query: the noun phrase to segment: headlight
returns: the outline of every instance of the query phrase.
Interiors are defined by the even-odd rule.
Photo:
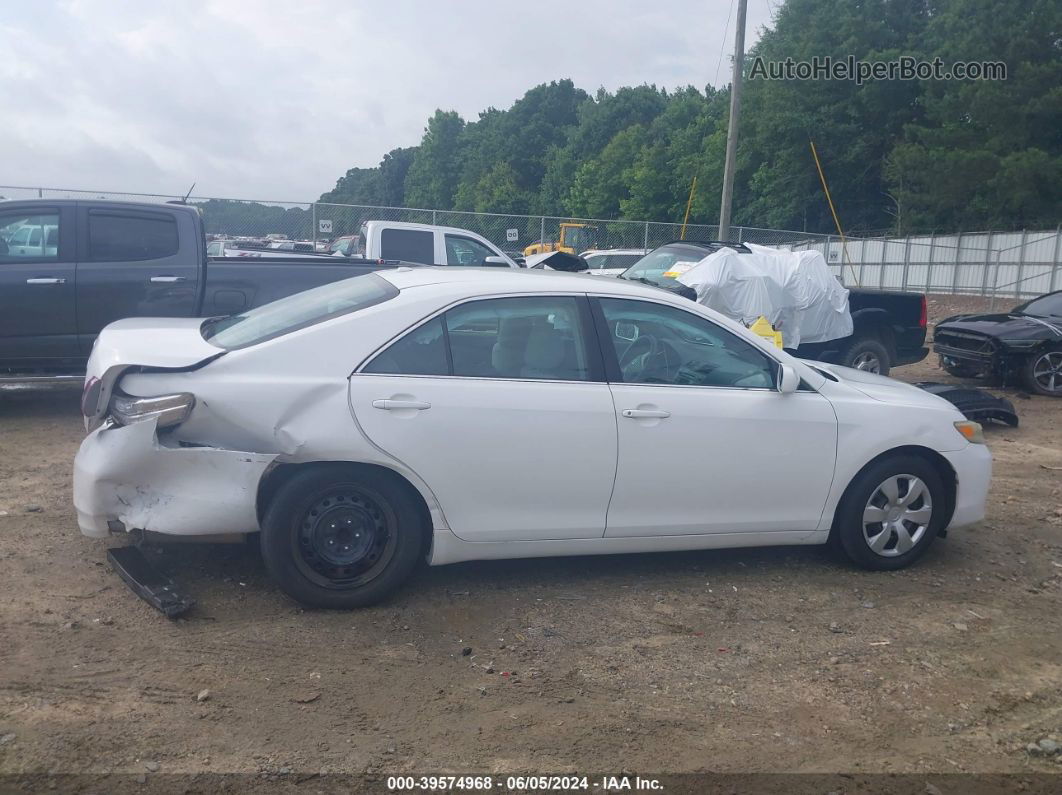
[[[132,397],[121,394],[115,394],[110,404],[110,414],[121,426],[157,418],[157,427],[161,428],[178,425],[189,416],[195,404],[195,397],[189,392],[169,395],[150,397]]]
[[[1001,342],[1005,346],[1013,348],[1031,348],[1041,344],[1044,340],[1034,339],[1002,339]]]
[[[959,421],[954,423],[954,426],[959,433],[971,443],[976,444],[985,444],[982,426],[979,423],[971,421]]]

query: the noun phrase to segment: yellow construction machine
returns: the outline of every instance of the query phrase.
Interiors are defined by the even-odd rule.
[[[559,251],[571,254],[577,254],[596,247],[598,243],[598,227],[584,223],[570,222],[560,223],[559,240],[555,242],[540,241],[526,247],[523,252],[525,256],[543,253]]]

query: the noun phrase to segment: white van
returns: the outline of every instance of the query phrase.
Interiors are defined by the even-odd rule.
[[[366,221],[362,226],[355,256],[370,259],[400,260],[430,265],[489,266],[517,268],[517,263],[482,236],[470,231],[458,228],[425,224],[379,221]]]

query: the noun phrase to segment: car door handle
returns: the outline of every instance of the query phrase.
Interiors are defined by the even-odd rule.
[[[407,400],[379,399],[372,402],[374,408],[385,410],[399,410],[403,409],[422,410],[430,409],[431,404],[427,402]]]
[[[625,409],[621,412],[623,417],[636,419],[647,418],[655,418],[660,419],[669,418],[671,415],[669,411],[663,410],[633,409]]]
[[[30,278],[26,280],[26,284],[37,285],[56,285],[65,284],[66,280],[65,278],[48,277],[40,277],[36,278]]]
[[[186,277],[181,276],[163,275],[159,275],[157,276],[152,276],[149,280],[153,283],[177,283],[186,281]]]

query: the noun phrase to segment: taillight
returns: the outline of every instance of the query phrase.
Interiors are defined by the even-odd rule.
[[[102,386],[100,380],[94,376],[87,378],[83,388],[83,392],[81,402],[81,409],[83,416],[90,417],[95,415],[98,407],[99,398]]]
[[[919,325],[922,329],[927,328],[927,299],[925,295],[921,295],[921,304]]]
[[[119,424],[124,425],[155,419],[159,428],[175,426],[187,419],[195,405],[195,396],[189,393],[180,393],[169,395],[150,397],[133,397],[122,394],[115,394],[111,399],[110,414]]]

